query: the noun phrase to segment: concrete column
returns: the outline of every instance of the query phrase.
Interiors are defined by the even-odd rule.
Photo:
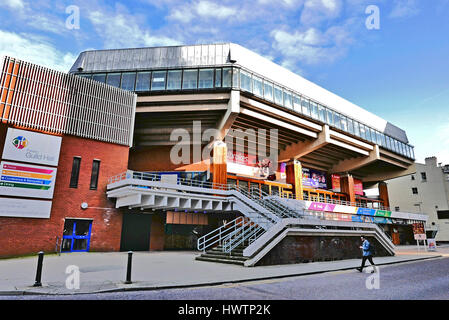
[[[227,147],[225,143],[218,140],[213,146],[213,155],[211,163],[211,171],[213,178],[214,188],[220,188],[220,185],[227,184]]]
[[[354,180],[352,175],[348,174],[349,175],[343,176],[341,177],[340,181],[341,185],[341,189],[342,193],[345,193],[349,196],[348,201],[356,203],[354,202],[356,202],[354,186]]]
[[[385,207],[390,207],[388,191],[387,183],[383,182],[378,183],[379,197],[383,202]]]
[[[302,173],[302,166],[300,162],[296,160],[292,160],[286,164],[286,181],[287,183],[292,185],[293,187],[293,193],[296,199],[301,200],[303,200],[303,196]]]
[[[152,214],[151,217],[150,241],[150,251],[160,251],[164,250],[165,240],[165,214]]]

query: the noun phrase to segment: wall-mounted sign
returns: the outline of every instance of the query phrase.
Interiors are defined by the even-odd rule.
[[[335,192],[341,192],[340,175],[334,174],[331,175],[332,185],[332,190]]]
[[[33,218],[49,218],[51,210],[52,203],[51,201],[39,200],[20,199],[6,198],[0,198],[0,216],[7,217]]]
[[[363,188],[363,183],[362,181],[358,179],[354,179],[354,191],[356,195],[360,195],[362,196],[364,195]]]
[[[22,130],[20,129],[8,128],[3,151],[2,158],[8,160],[12,160],[24,162],[56,166],[58,165],[60,149],[62,138],[60,137]]]
[[[267,179],[269,176],[274,175],[277,168],[273,168],[278,165],[274,163],[268,158],[258,159],[257,156],[229,150],[227,154],[227,172],[259,178]]]
[[[57,169],[50,167],[37,166],[3,161],[0,164],[0,194],[8,196],[17,196],[39,198],[52,199],[53,195]]]
[[[302,180],[303,186],[307,186],[309,187],[316,188],[327,189],[326,174],[323,172],[316,170],[302,167]]]

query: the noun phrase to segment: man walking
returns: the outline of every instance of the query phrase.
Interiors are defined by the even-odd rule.
[[[373,261],[373,252],[372,247],[370,243],[366,238],[362,236],[361,238],[362,242],[362,246],[359,247],[363,250],[363,252],[362,263],[360,268],[356,268],[359,272],[363,272],[363,267],[364,269],[366,261],[367,259],[374,268],[374,270],[371,272],[375,272],[375,266],[376,266]]]

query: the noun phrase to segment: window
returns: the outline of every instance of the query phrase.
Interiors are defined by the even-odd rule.
[[[222,86],[225,87],[231,87],[232,83],[231,84],[232,78],[232,69],[230,68],[225,68],[223,69],[222,82]]]
[[[137,72],[136,89],[134,90],[139,91],[148,91],[150,90],[150,86],[151,72],[139,72],[138,74]]]
[[[359,123],[356,121],[354,121],[354,134],[359,137],[361,136],[360,132]]]
[[[327,124],[331,126],[333,126],[334,122],[333,117],[333,112],[331,110],[327,109]]]
[[[195,89],[197,88],[197,84],[198,70],[184,70],[183,77],[183,81],[182,88],[185,89]]]
[[[414,187],[413,189],[412,187],[412,193],[414,194],[418,194],[418,188]]]
[[[239,88],[240,84],[239,83],[239,69],[235,68],[233,68],[232,71],[232,87],[237,88]]]
[[[400,207],[398,206],[396,206],[395,209],[396,212],[399,212],[400,211]]]
[[[92,79],[93,80],[104,83],[106,82],[106,74],[93,74]]]
[[[122,89],[130,91],[134,91],[135,86],[136,74],[137,73],[123,73],[122,77],[121,86]]]
[[[310,104],[311,114],[312,118],[318,120],[319,117],[318,112],[318,107],[316,103],[315,102],[311,102]]]
[[[181,89],[181,83],[182,71],[180,70],[169,70],[167,76],[167,90],[177,90]]]
[[[414,175],[411,175],[411,180],[414,181],[415,179]]]
[[[107,82],[107,84],[115,87],[120,88],[121,73],[109,73],[107,76],[106,84]]]
[[[222,70],[217,68],[216,70],[215,68],[215,87],[218,88],[222,86],[221,82],[222,78]]]
[[[240,83],[241,89],[250,92],[252,92],[251,79],[251,75],[248,73],[244,71],[241,71],[240,74]]]
[[[366,130],[364,125],[362,124],[361,123],[359,127],[360,129],[360,137],[363,139],[368,140],[366,134]]]
[[[319,120],[322,121],[324,124],[326,121],[326,111],[325,107],[324,107],[320,105],[318,106]]]
[[[96,190],[98,185],[98,181],[100,165],[100,161],[98,160],[93,160],[91,178],[90,185],[90,189],[92,190]]]
[[[264,81],[264,98],[269,101],[273,101],[273,85],[271,83]]]
[[[426,182],[427,180],[426,172],[421,172],[421,177],[423,182]]]
[[[346,132],[348,132],[348,125],[347,118],[345,116],[341,115],[341,129]]]
[[[259,78],[255,76],[253,76],[253,93],[258,96],[261,97],[263,97],[263,88],[262,79]]]
[[[351,134],[354,134],[354,129],[353,122],[354,124],[353,120],[348,118],[347,121],[348,128],[348,132]]]
[[[341,115],[337,113],[334,113],[334,126],[339,129],[343,129],[341,127]]]
[[[213,88],[213,84],[214,84],[213,80],[214,76],[214,70],[212,69],[200,69],[199,72],[199,88]]]
[[[290,92],[284,90],[283,94],[284,98],[284,106],[287,108],[291,109],[293,107],[292,100],[292,96]]]
[[[165,90],[166,78],[166,71],[156,71],[152,73],[152,78],[151,89],[152,91],[159,90]]]
[[[73,159],[71,175],[70,182],[70,188],[77,188],[78,186],[78,184],[80,169],[81,158],[79,157],[74,157]]]
[[[302,98],[302,113],[308,116],[310,116],[310,112],[309,101],[308,99]]]
[[[283,95],[282,88],[278,87],[279,86],[274,86],[274,102],[279,105],[283,105]]]

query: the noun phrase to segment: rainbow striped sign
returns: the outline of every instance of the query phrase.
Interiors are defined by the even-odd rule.
[[[0,167],[0,195],[19,196],[38,198],[52,199],[53,195],[55,178],[57,169],[55,168],[46,167],[7,162],[1,162]]]

